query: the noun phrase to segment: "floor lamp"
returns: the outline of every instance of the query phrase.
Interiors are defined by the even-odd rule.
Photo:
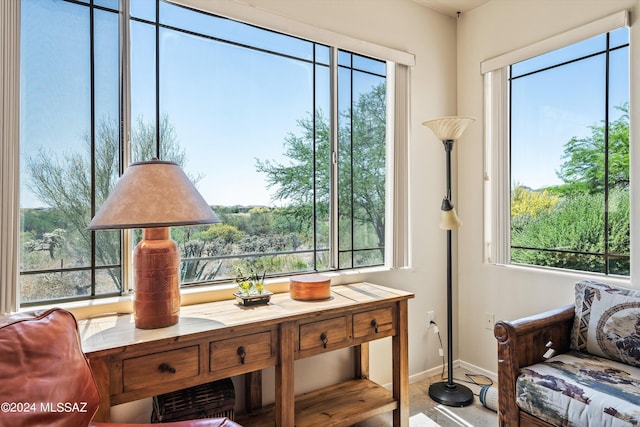
[[[458,217],[451,199],[451,154],[454,143],[462,134],[468,125],[476,119],[469,117],[445,117],[424,122],[423,125],[431,129],[437,138],[443,142],[446,155],[446,192],[442,203],[440,228],[447,231],[447,338],[448,374],[447,381],[432,384],[429,389],[429,396],[436,402],[449,406],[466,406],[472,404],[474,397],[472,391],[464,385],[458,384],[453,381],[453,331],[452,296],[452,230],[459,228],[462,224]]]

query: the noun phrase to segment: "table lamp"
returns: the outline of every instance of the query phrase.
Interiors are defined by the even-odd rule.
[[[143,237],[135,249],[133,256],[134,282],[134,300],[133,304],[135,324],[136,328],[147,329],[166,327],[177,323],[179,319],[180,302],[179,277],[180,257],[176,242],[170,239],[170,226],[179,226],[218,223],[219,219],[184,172],[176,163],[154,159],[150,161],[132,163],[124,172],[109,195],[88,226],[88,230],[143,228]]]

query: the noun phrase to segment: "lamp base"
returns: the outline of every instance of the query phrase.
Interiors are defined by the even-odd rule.
[[[435,401],[441,404],[448,406],[460,407],[467,406],[473,403],[474,399],[474,395],[470,389],[463,385],[454,383],[449,385],[446,381],[432,384],[429,388],[429,396]]]
[[[135,249],[133,258],[134,274],[134,299],[133,303],[135,326],[141,329],[152,329],[166,327],[178,323],[180,307],[179,272],[180,258],[176,243],[170,239],[170,231],[168,227],[143,229],[143,238]]]

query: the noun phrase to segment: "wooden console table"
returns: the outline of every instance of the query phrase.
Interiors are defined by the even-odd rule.
[[[245,426],[348,426],[384,412],[393,411],[394,427],[408,427],[409,412],[408,389],[408,367],[407,302],[414,294],[367,283],[357,283],[352,285],[332,286],[331,299],[309,302],[292,300],[288,293],[274,294],[269,305],[243,307],[229,300],[182,307],[179,323],[170,327],[151,330],[135,329],[132,315],[111,315],[78,321],[83,349],[89,360],[102,397],[96,421],[109,421],[110,406],[241,374],[255,375],[265,368],[275,366],[275,405],[262,409],[261,391],[247,390],[250,414],[239,421]],[[354,379],[295,397],[294,360],[353,346],[357,354]],[[369,354],[368,344],[371,340],[392,336],[392,354],[393,388],[389,391],[368,379]]]

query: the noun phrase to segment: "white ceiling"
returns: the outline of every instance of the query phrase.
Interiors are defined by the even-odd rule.
[[[458,12],[463,13],[467,12],[490,1],[488,0],[414,0],[415,2],[443,13],[455,17]]]

